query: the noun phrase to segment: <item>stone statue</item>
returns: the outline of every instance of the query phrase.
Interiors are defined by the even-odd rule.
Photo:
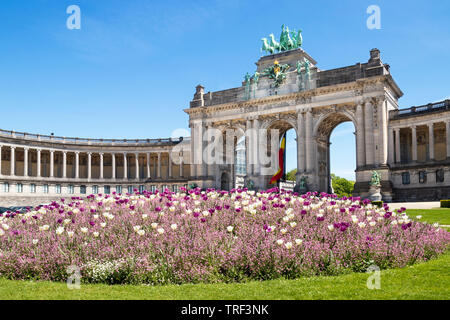
[[[245,76],[244,77],[244,81],[246,84],[250,82],[251,77],[249,73],[247,72]]]
[[[261,51],[268,52],[266,53],[272,54],[276,52],[280,52],[295,49],[301,47],[302,43],[302,39],[301,30],[297,32],[295,31],[289,31],[289,28],[283,24],[281,28],[282,29],[279,42],[275,41],[275,36],[272,34],[269,35],[270,42],[267,38],[262,38],[261,40],[263,43]]]
[[[302,64],[300,61],[297,61],[296,66],[298,76],[299,75],[301,74]]]
[[[299,181],[294,188],[294,192],[297,192],[301,194],[307,192],[307,178],[306,176],[302,176]]]
[[[371,179],[370,186],[379,187],[381,187],[381,177],[380,173],[376,171],[372,171],[372,175]]]
[[[274,35],[273,33],[269,35],[270,41],[270,45],[273,49],[275,51],[281,51],[280,48],[280,43],[278,43],[275,39]]]
[[[252,77],[254,83],[257,84],[258,84],[259,80],[260,73],[256,71]]]
[[[263,45],[261,51],[264,51],[269,53],[272,54],[274,53],[274,49],[269,43],[267,39],[268,38],[263,38],[261,39],[263,43]]]
[[[247,189],[250,190],[254,190],[254,184],[253,180],[249,179],[246,184]]]
[[[265,75],[269,76],[269,78],[274,80],[275,84],[276,88],[277,87],[282,84],[285,78],[286,78],[286,74],[287,70],[291,67],[287,64],[280,65],[278,61],[274,61],[274,65],[271,67],[265,69],[262,74],[264,77]]]

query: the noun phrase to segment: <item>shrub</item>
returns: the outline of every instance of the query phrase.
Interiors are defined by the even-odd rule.
[[[446,199],[448,200],[440,200],[440,207],[443,208],[450,208],[450,200]]]
[[[383,201],[372,201],[372,203],[371,201],[372,205],[379,207],[382,207],[383,203]]]

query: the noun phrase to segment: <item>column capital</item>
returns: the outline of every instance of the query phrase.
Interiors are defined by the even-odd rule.
[[[101,153],[98,153],[102,158],[104,154],[103,152],[99,152]]]
[[[18,147],[16,146],[10,146],[10,149],[16,149]]]

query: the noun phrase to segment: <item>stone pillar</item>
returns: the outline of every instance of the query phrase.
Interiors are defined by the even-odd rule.
[[[435,124],[432,123],[428,124],[429,132],[429,152],[430,160],[434,160],[434,125]]]
[[[396,128],[394,129],[395,133],[395,153],[396,163],[400,163],[401,162],[400,145],[400,128]]]
[[[123,178],[126,179],[128,178],[127,171],[127,153],[123,153],[123,157],[124,163],[123,168],[124,174]]]
[[[78,179],[79,179],[79,152],[75,152],[75,178]]]
[[[135,179],[138,180],[139,180],[139,153],[136,153],[135,156]]]
[[[306,170],[308,173],[312,173],[315,167],[313,162],[314,160],[314,151],[313,130],[313,122],[312,113],[311,109],[308,109],[307,113],[306,111],[305,127],[306,153]]]
[[[168,153],[168,179],[172,178],[172,152],[169,148]]]
[[[50,150],[50,172],[49,177],[52,178],[54,177],[54,150]]]
[[[395,148],[394,133],[394,129],[389,129],[389,143],[388,160],[389,164],[394,164],[395,162],[394,153],[395,155]]]
[[[246,121],[246,136],[245,140],[246,148],[246,175],[249,176],[253,175],[252,157],[251,150],[252,152],[252,146],[251,139],[252,141],[251,132],[252,124],[250,119],[249,119],[247,120]]]
[[[62,174],[63,178],[67,178],[67,151],[63,151],[63,172]]]
[[[180,152],[179,159],[179,173],[180,177],[183,177],[183,152]]]
[[[87,177],[89,181],[91,179],[92,167],[91,168],[92,153],[90,152],[87,153],[88,157],[88,177]]]
[[[158,152],[157,170],[157,178],[161,178],[161,152]]]
[[[380,165],[387,165],[388,144],[387,129],[388,131],[387,120],[387,109],[386,98],[383,96],[377,99],[378,109],[378,113],[380,118],[379,123],[379,131],[378,148],[377,152],[379,156],[378,159]]]
[[[111,154],[112,158],[112,179],[116,179],[116,162],[115,153],[113,153]]]
[[[147,179],[150,179],[151,177],[151,173],[150,158],[150,153],[147,153],[146,159],[147,157],[146,163]]]
[[[447,158],[450,158],[450,121],[446,122],[446,152]]]
[[[259,119],[254,119],[253,122],[253,148],[252,153],[253,151],[253,164],[254,162],[253,169],[253,174],[257,176],[259,176],[261,172],[259,158],[258,160],[259,152],[259,147],[260,147],[258,139],[260,126]]]
[[[104,177],[104,159],[103,157],[104,153],[99,153],[100,159],[100,179],[103,179]]]
[[[0,145],[0,176],[2,176],[2,145]]]
[[[297,114],[297,172],[299,175],[305,171],[306,167],[305,146],[305,120],[303,114],[299,111]]]
[[[356,134],[357,164],[357,168],[365,166],[366,162],[365,140],[364,123],[364,115],[363,106],[361,102],[357,104],[356,111]]]
[[[10,174],[11,176],[15,176],[15,151],[16,147],[12,146],[10,148],[11,152],[10,163]]]
[[[29,148],[24,148],[24,177],[27,177],[28,175],[28,152]]]
[[[41,149],[37,149],[37,177],[41,177]]]
[[[412,131],[412,161],[415,162],[417,161],[417,141],[416,126],[414,125],[411,127]]]
[[[373,106],[371,102],[366,100],[364,113],[365,115],[365,138],[366,160],[366,165],[370,166],[374,165],[374,139],[373,116]]]

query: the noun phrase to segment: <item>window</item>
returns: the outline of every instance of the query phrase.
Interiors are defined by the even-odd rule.
[[[81,185],[80,188],[80,193],[82,194],[86,194],[87,190],[87,187],[85,185]]]
[[[133,192],[133,186],[128,186],[127,188],[127,192],[130,194],[134,193]]]
[[[62,193],[61,192],[61,186],[62,185],[59,184],[55,185],[55,192],[58,194]]]
[[[97,185],[93,185],[92,188],[92,193],[94,194],[98,194],[98,186]]]
[[[104,188],[104,193],[106,194],[110,194],[111,193],[111,189],[109,185],[105,185]]]
[[[151,185],[150,187],[150,191],[153,192],[157,191],[156,190],[156,186],[155,185]]]
[[[147,188],[143,185],[140,185],[139,188],[139,193],[143,193],[146,189]]]
[[[122,186],[116,186],[116,193],[121,194],[122,192]]]
[[[17,183],[17,193],[22,193],[23,191],[23,184],[21,183]]]
[[[438,169],[436,172],[436,182],[444,182],[444,170],[442,169]]]
[[[163,185],[162,188],[163,189],[160,191],[164,192],[167,188],[168,190],[168,186],[167,185]]]
[[[8,193],[9,193],[9,184],[8,182],[4,182],[3,187],[3,192]]]
[[[172,187],[172,191],[176,193],[179,192],[179,186],[177,185],[173,185]]]
[[[70,194],[74,194],[74,186],[72,185],[68,185],[68,193]]]
[[[419,183],[421,183],[422,184],[427,182],[427,172],[425,171],[419,171]]]
[[[44,184],[43,187],[43,193],[47,194],[48,192],[49,194],[49,185],[48,184]]]
[[[402,184],[410,184],[410,176],[409,172],[403,172],[402,175]]]
[[[32,193],[36,193],[36,185],[35,184],[31,184],[30,187],[30,192]]]

